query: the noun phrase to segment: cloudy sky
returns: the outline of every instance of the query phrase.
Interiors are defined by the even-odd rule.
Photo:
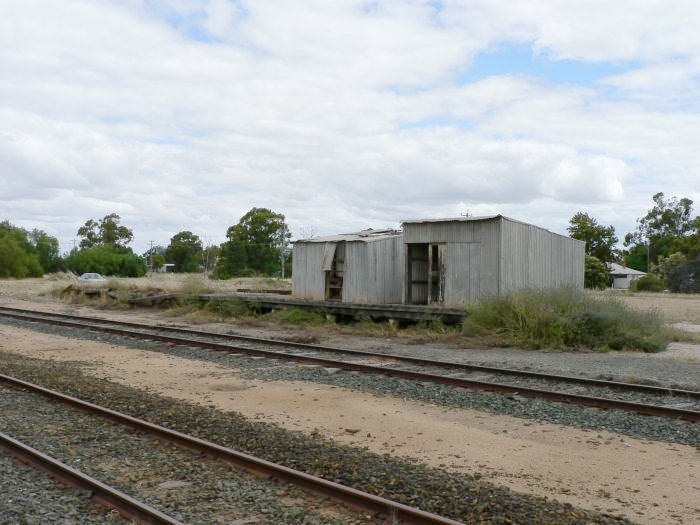
[[[700,214],[700,5],[697,0],[510,0],[382,1],[326,0],[2,0],[0,31],[0,219],[28,228],[38,227],[58,237],[63,251],[69,249],[81,223],[116,211],[134,232],[134,250],[143,252],[151,240],[165,245],[174,233],[188,228],[211,244],[224,241],[226,229],[252,207],[268,207],[285,215],[295,237],[398,225],[399,219],[501,213],[563,233],[572,214],[585,210],[624,235],[651,205],[651,195],[658,191],[695,200]]]

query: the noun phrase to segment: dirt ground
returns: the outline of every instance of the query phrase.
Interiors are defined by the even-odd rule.
[[[590,431],[461,409],[448,409],[414,401],[380,397],[333,386],[298,382],[242,380],[235,370],[158,353],[48,335],[0,325],[0,350],[46,359],[85,362],[85,373],[176,398],[236,411],[248,417],[309,433],[317,432],[336,441],[382,453],[412,457],[432,465],[460,472],[482,474],[487,479],[515,490],[561,500],[580,507],[624,514],[637,523],[699,523],[700,511],[695,503],[700,488],[698,451],[694,447],[635,439],[610,433]],[[67,281],[46,279],[26,281],[0,281],[0,305],[75,313],[75,307],[56,302],[49,293],[53,288],[67,285]],[[674,321],[695,326],[694,310],[700,303],[700,299],[680,298],[672,313]],[[130,316],[130,312],[98,311],[80,305],[80,314],[119,318]],[[164,317],[157,311],[139,311],[139,321],[164,321]],[[167,318],[171,322],[185,323],[185,319]],[[253,287],[250,282],[237,287]]]
[[[332,386],[298,382],[242,380],[236,371],[209,363],[189,360],[163,354],[44,334],[0,325],[0,350],[45,359],[83,362],[85,373],[176,398],[238,412],[250,418],[275,423],[289,429],[318,433],[337,441],[377,452],[413,457],[431,465],[468,473],[482,473],[485,478],[518,491],[550,497],[582,507],[623,514],[638,523],[696,523],[699,516],[693,502],[700,486],[697,476],[700,465],[697,452],[693,447],[640,440],[618,435],[533,422],[512,417],[492,415],[472,410],[450,409],[412,401],[380,397]]]
[[[668,323],[683,323],[700,324],[700,295],[696,294],[682,294],[639,292],[631,293],[633,292],[607,290],[600,292],[588,292],[597,296],[604,297],[611,296],[620,300],[632,308],[640,310],[656,309],[660,311]]]

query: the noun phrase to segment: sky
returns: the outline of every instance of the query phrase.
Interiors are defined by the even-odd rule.
[[[133,250],[142,254],[152,242],[163,246],[178,231],[191,230],[208,245],[224,241],[227,228],[253,207],[266,207],[285,215],[294,238],[397,226],[402,219],[502,214],[565,234],[569,219],[581,210],[614,227],[621,239],[652,206],[652,194],[692,198],[700,212],[700,2],[653,0],[415,0],[393,1],[314,0],[3,0],[0,21],[0,219],[29,229],[40,228],[59,239],[62,252],[71,249],[80,225],[115,212],[134,233]]]

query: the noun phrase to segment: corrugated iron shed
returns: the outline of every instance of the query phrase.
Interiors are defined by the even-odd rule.
[[[294,297],[311,300],[330,300],[351,303],[369,304],[402,303],[403,265],[403,247],[401,232],[396,230],[374,230],[370,229],[358,232],[296,241],[294,247],[292,282]]]
[[[293,295],[298,298],[321,301],[326,300],[368,304],[404,303],[462,307],[483,297],[500,295],[520,288],[583,287],[584,243],[539,227],[499,215],[490,216],[402,220],[403,232],[394,230],[370,230],[297,241],[294,245],[293,274]]]
[[[499,215],[477,217],[464,217],[402,221],[406,251],[406,260],[404,286],[404,301],[409,304],[440,304],[451,307],[469,304],[483,297],[503,294],[515,289],[569,286],[583,288],[584,252],[585,243],[538,227]]]

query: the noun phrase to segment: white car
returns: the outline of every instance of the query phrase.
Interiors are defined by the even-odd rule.
[[[78,283],[97,284],[106,283],[107,279],[98,273],[85,273],[77,278]]]

